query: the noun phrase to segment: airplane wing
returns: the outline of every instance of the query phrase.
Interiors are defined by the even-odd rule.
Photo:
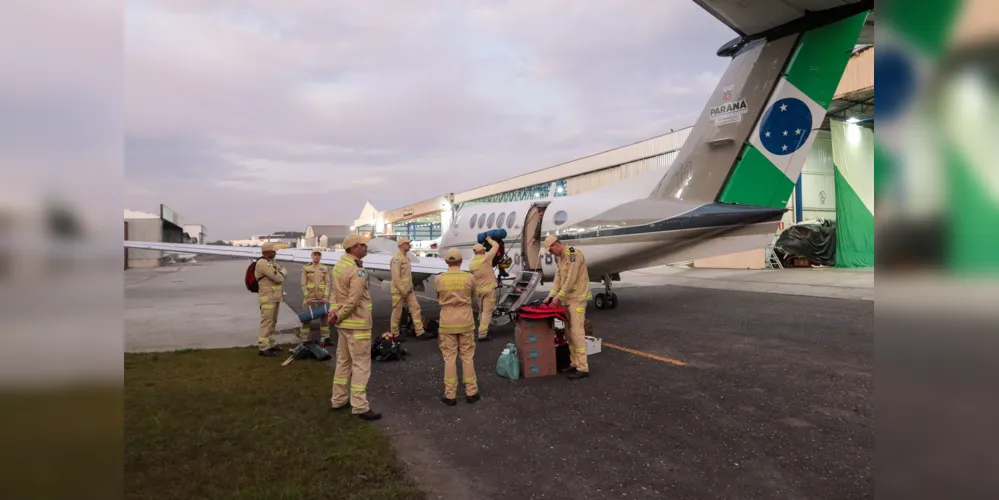
[[[824,19],[832,15],[850,16],[873,8],[874,0],[695,0],[693,1],[724,23],[743,38],[750,39],[768,36],[786,30],[793,32],[800,31],[815,19]]]
[[[129,248],[162,251],[166,252],[241,257],[254,260],[262,255],[260,247],[242,247],[214,245],[131,241],[124,241],[124,247]],[[381,241],[377,238],[369,242],[369,252],[363,260],[364,268],[368,270],[370,275],[383,282],[391,282],[391,261],[395,255],[395,243],[389,240]],[[414,289],[425,290],[432,294],[431,278],[448,270],[446,262],[439,258],[422,258],[409,253]],[[288,248],[276,251],[276,260],[286,262],[307,263],[311,262],[311,249]],[[335,265],[343,255],[344,251],[324,251],[320,262],[329,265]],[[461,268],[467,271],[469,262],[464,261]],[[437,298],[430,295],[424,295],[435,300]]]

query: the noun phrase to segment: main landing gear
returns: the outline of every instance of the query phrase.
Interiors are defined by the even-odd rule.
[[[612,279],[609,274],[605,274],[602,279],[606,292],[597,293],[594,297],[594,304],[596,308],[600,310],[607,309],[616,309],[618,302],[618,298],[612,291]]]

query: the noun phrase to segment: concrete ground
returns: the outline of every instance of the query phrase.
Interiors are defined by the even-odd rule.
[[[497,377],[494,364],[506,343],[514,341],[512,324],[493,331],[499,339],[477,345],[476,370],[483,398],[477,405],[444,406],[438,400],[443,388],[443,363],[436,342],[406,341],[410,357],[406,361],[374,364],[369,390],[370,402],[384,417],[379,423],[389,434],[411,474],[433,498],[715,498],[848,499],[873,497],[874,422],[873,417],[873,306],[862,278],[836,273],[836,279],[861,281],[860,286],[809,286],[806,272],[831,279],[835,270],[761,272],[659,269],[645,274],[628,273],[616,288],[621,304],[614,311],[587,310],[596,334],[604,340],[604,351],[590,357],[591,377],[577,382],[558,377],[511,381]],[[187,332],[197,330],[247,346],[255,341],[256,303],[241,283],[244,262],[198,265],[197,272],[175,271],[138,283],[126,287],[126,305],[159,304],[158,319],[139,320],[156,308],[126,308],[126,335],[130,344],[165,344],[169,330],[178,335],[176,347],[202,339]],[[390,297],[374,285],[375,334],[388,330]],[[790,295],[786,286],[804,286],[813,293],[844,293],[859,301]],[[720,290],[712,279],[766,287],[776,293]],[[298,266],[291,264],[287,303],[298,308]],[[168,310],[189,316],[182,329],[166,327]],[[660,285],[655,279],[702,283],[701,287]],[[329,386],[316,389],[317,404],[328,404]],[[210,314],[223,306],[195,305],[225,303],[226,323]],[[423,300],[424,314],[436,318],[437,304]],[[673,359],[687,364],[683,367],[659,359]],[[182,276],[187,286],[172,282]]]
[[[847,299],[874,300],[874,269],[806,268],[793,268],[778,270],[707,269],[676,266],[660,266],[652,268],[622,273],[622,286],[655,286],[667,284],[705,288]]]
[[[134,268],[125,271],[124,313],[125,352],[168,351],[189,348],[220,348],[256,345],[259,326],[259,311],[256,295],[246,290],[242,281],[249,260],[212,260],[199,258],[199,262],[152,268]],[[296,312],[283,303],[278,315],[278,331],[300,327]],[[298,334],[281,334],[277,339],[282,342],[293,342]]]

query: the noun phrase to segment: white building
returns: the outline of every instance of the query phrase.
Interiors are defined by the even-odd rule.
[[[304,235],[300,240],[298,246],[301,248],[311,248],[320,247],[334,250],[342,248],[342,244],[347,235],[353,233],[352,227],[344,225],[311,225],[307,227]]]
[[[188,241],[187,242],[194,244],[205,244],[207,232],[205,226],[198,224],[184,224],[182,227]]]

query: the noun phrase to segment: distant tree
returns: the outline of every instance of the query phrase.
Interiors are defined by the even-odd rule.
[[[207,243],[208,245],[229,246],[234,246],[229,242],[228,242],[221,240],[217,240],[213,242]]]

